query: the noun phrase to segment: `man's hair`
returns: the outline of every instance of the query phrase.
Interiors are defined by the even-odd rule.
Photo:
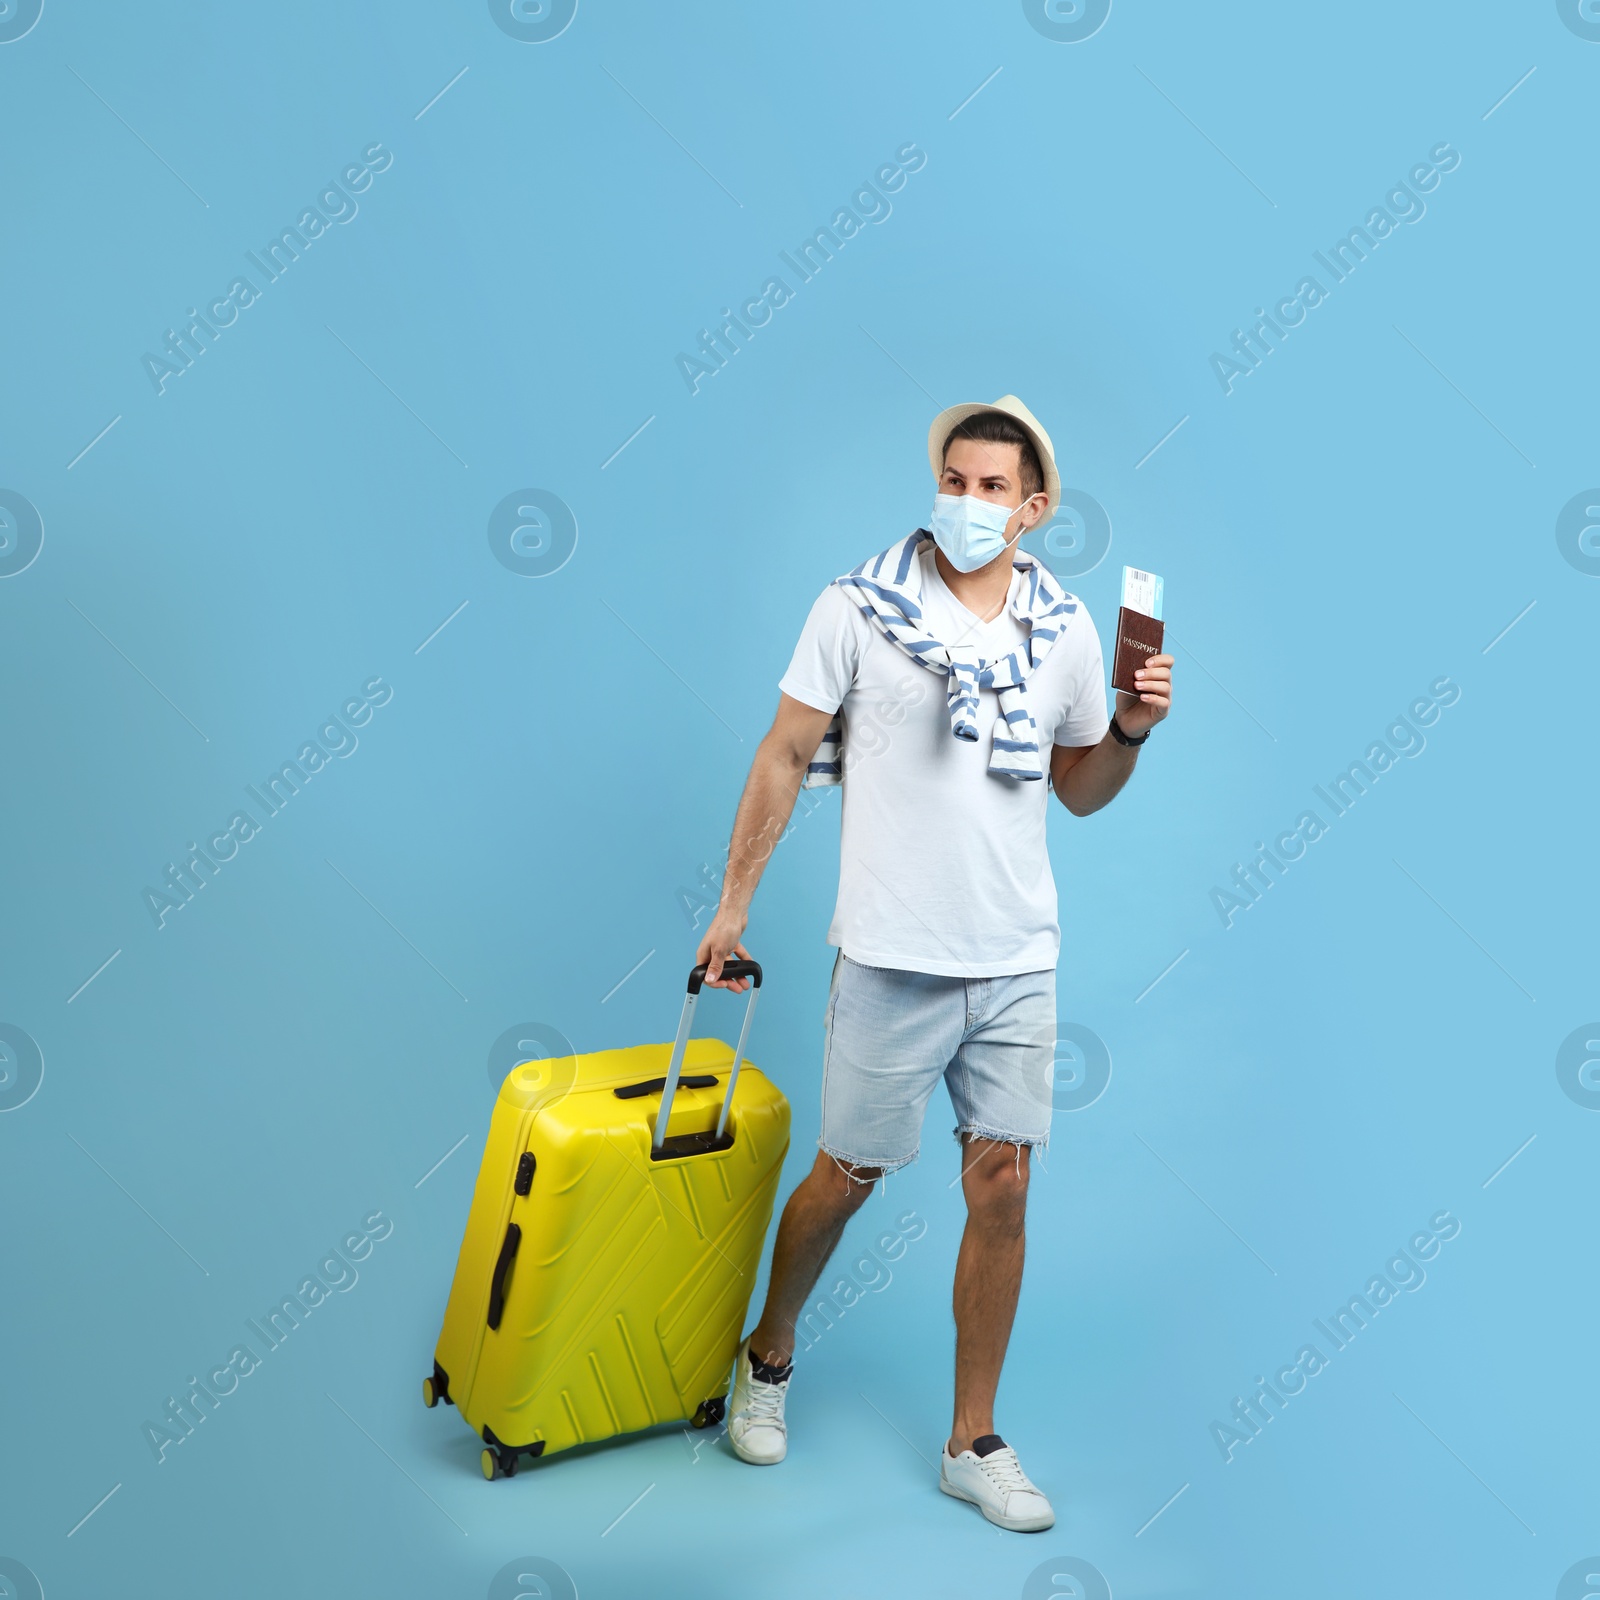
[[[1021,489],[1025,499],[1044,490],[1043,475],[1038,452],[1026,430],[1006,413],[985,410],[975,414],[953,428],[945,440],[941,462],[947,461],[950,446],[956,439],[965,439],[983,443],[1016,445],[1019,449]]]

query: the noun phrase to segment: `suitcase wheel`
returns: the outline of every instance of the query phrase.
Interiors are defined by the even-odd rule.
[[[423,1399],[426,1407],[432,1409],[441,1401],[447,1404],[453,1403],[449,1391],[449,1377],[435,1360],[432,1373],[423,1383]]]
[[[499,1476],[510,1477],[515,1475],[518,1462],[517,1452],[507,1450],[497,1450],[487,1447],[482,1450],[480,1457],[481,1470],[486,1480],[492,1481]]]
[[[701,1402],[692,1420],[692,1424],[695,1428],[700,1429],[719,1423],[724,1419],[726,1408],[726,1396],[718,1396]]]

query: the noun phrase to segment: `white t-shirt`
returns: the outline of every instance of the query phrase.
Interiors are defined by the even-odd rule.
[[[1046,848],[1050,747],[1098,744],[1108,729],[1104,668],[1098,634],[1081,600],[1026,688],[1046,774],[1038,781],[992,776],[987,771],[999,699],[995,689],[980,689],[976,743],[952,734],[945,675],[920,666],[873,624],[843,590],[831,583],[813,605],[780,689],[817,710],[844,712],[840,891],[827,940],[864,965],[979,978],[1044,970],[1057,963],[1060,943],[1056,890]],[[1014,575],[1005,610],[985,624],[957,600],[939,575],[931,546],[919,555],[925,630],[947,645],[969,641],[985,658],[1004,655],[1027,638],[1027,626],[1010,613],[1022,575]]]

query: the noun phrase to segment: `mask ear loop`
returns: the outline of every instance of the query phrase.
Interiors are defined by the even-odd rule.
[[[1020,539],[1038,526],[1037,521],[1034,525],[1024,525],[1013,540],[1007,542],[1005,549],[1011,550],[1020,543]],[[1015,515],[1021,512],[1024,507],[1036,496],[1030,494],[1017,508],[1013,508],[1010,514]]]

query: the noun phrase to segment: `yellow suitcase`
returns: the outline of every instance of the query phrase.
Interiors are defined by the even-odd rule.
[[[726,962],[724,975],[753,979],[737,1046],[688,1036],[706,968],[692,971],[675,1042],[520,1064],[509,1074],[497,1100],[424,1401],[453,1403],[481,1438],[484,1477],[514,1475],[518,1460],[684,1418],[701,1427],[720,1421],[789,1137],[789,1103],[769,1079],[742,1058],[762,978],[757,962]]]

